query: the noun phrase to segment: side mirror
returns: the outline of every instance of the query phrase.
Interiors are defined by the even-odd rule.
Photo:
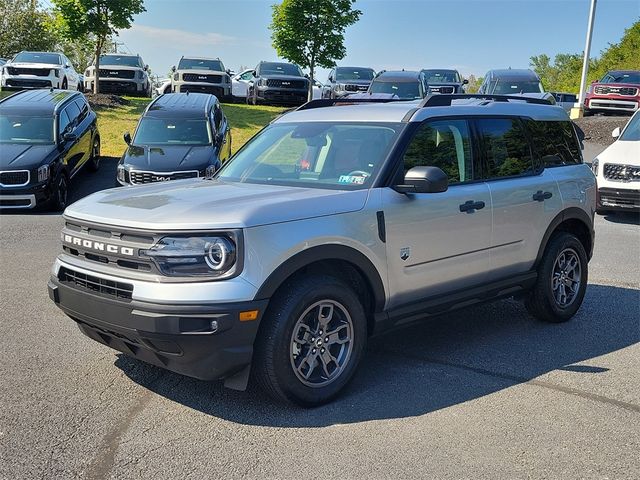
[[[251,73],[253,77],[257,77],[258,75],[256,70],[253,70]]]
[[[463,79],[462,83],[463,85],[467,85],[469,83],[468,79]]]
[[[304,74],[304,76],[306,79],[310,79],[309,74]]]
[[[229,69],[228,68],[224,71],[229,75],[231,75],[233,72]]]
[[[149,66],[148,64],[144,66],[144,71],[148,71],[149,70]]]
[[[612,134],[611,134],[613,138],[618,138],[620,135],[621,131],[620,127],[616,127],[612,132]]]
[[[396,185],[392,188],[398,192],[403,194],[422,193],[440,193],[448,190],[448,177],[440,168],[431,166],[418,166],[410,169],[406,174],[402,185]]]
[[[174,72],[176,71],[176,67],[175,65],[171,67],[171,71]]]
[[[63,134],[63,140],[66,142],[72,142],[76,141],[78,137],[77,136],[75,133],[71,132],[67,132]]]
[[[69,63],[65,63],[64,65],[64,69],[65,67],[66,69],[70,68],[70,64]]]
[[[130,145],[132,140],[131,135],[129,132],[125,132],[123,136],[123,138],[126,144],[129,145]]]

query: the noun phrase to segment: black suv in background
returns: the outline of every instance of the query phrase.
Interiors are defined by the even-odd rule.
[[[334,99],[346,96],[353,93],[366,92],[375,75],[375,71],[367,67],[336,67],[330,71],[327,82],[322,93],[322,98]]]
[[[461,94],[465,93],[463,85],[468,84],[468,80],[462,78],[457,70],[447,69],[423,69],[422,72],[425,76],[429,87],[429,92],[433,94]]]
[[[0,101],[0,208],[27,209],[42,205],[57,210],[63,210],[67,203],[69,181],[86,163],[92,171],[98,170],[100,158],[100,138],[97,127],[96,117],[82,93],[55,89],[39,89],[17,93]]]
[[[231,138],[230,127],[216,96],[210,94],[194,93],[174,93],[161,95],[151,102],[143,114],[136,128],[133,140],[128,132],[124,135],[125,142],[129,145],[119,162],[117,168],[117,182],[121,185],[150,183],[212,175],[231,154]]]
[[[403,100],[412,100],[424,98],[428,93],[428,86],[424,73],[420,71],[403,71],[382,71],[378,73],[371,83],[367,92],[352,95],[349,97],[355,99],[371,97],[381,99],[386,97]]]
[[[296,64],[281,62],[263,62],[258,63],[253,73],[254,79],[252,84],[248,87],[247,103],[255,105],[259,103],[265,103],[295,105],[301,105],[307,102],[309,86],[309,81],[303,74],[300,68]]]

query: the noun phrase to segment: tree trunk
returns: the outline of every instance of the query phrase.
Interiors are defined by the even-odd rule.
[[[313,59],[312,59],[309,66],[310,67],[310,71],[309,78],[310,79],[308,91],[308,101],[314,100],[313,99],[313,90],[315,74],[314,69],[315,71],[315,63]]]

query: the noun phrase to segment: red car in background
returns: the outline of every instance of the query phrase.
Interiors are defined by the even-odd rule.
[[[633,113],[640,108],[640,71],[621,70],[619,71],[608,71],[600,81],[594,81],[591,85],[585,97],[584,111],[585,115],[597,112],[626,112]]]

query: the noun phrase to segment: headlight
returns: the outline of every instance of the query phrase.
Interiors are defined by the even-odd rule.
[[[213,176],[218,169],[218,165],[217,164],[208,165],[205,171],[205,176],[209,178]]]
[[[88,68],[86,71],[85,69],[84,75],[85,77],[89,77],[90,75],[90,71]]]
[[[345,89],[345,85],[343,84],[338,83],[337,85],[336,83],[336,91],[344,91]]]
[[[37,169],[37,174],[38,182],[43,182],[47,180],[48,180],[50,173],[50,167],[48,164],[42,166]]]
[[[176,81],[180,80],[179,79],[179,73],[175,73],[173,76],[173,79]]]
[[[138,71],[137,75],[139,79],[143,79],[144,77],[144,71],[140,70],[141,71]]]
[[[591,167],[594,174],[596,177],[598,174],[598,170],[599,162],[598,158],[595,158],[592,162],[592,163]]]
[[[169,276],[194,277],[216,277],[229,276],[235,272],[236,260],[236,243],[232,235],[221,234],[201,237],[164,237],[152,247],[144,252],[148,256],[154,261],[162,273]]]
[[[226,75],[225,78],[225,83],[231,83],[231,77],[228,75]]]
[[[56,69],[53,69],[52,72],[55,77],[59,77],[59,75],[60,71]]]
[[[124,165],[120,164],[117,167],[117,179],[121,182],[126,183],[126,173]]]

